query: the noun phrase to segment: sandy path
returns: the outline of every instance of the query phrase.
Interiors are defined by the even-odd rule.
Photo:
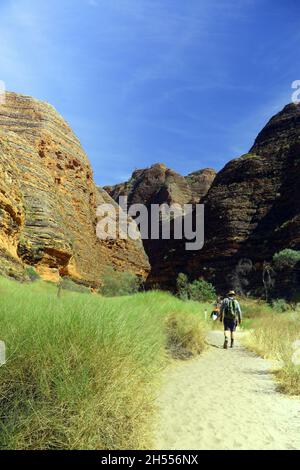
[[[158,401],[159,415],[154,448],[163,450],[244,449],[300,449],[300,399],[291,398],[278,393],[270,372],[272,366],[269,362],[258,357],[244,349],[237,343],[236,349],[224,351],[222,348],[223,338],[222,332],[216,331],[209,334],[208,340],[211,345],[210,349],[200,357],[192,361],[174,365],[165,375],[162,391]]]

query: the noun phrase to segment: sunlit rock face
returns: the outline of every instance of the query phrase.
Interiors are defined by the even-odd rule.
[[[108,196],[105,191],[99,191],[94,182],[91,166],[81,144],[68,125],[52,106],[29,97],[7,92],[5,104],[0,106],[0,244],[0,273],[21,277],[25,265],[33,265],[43,278],[56,281],[60,275],[69,276],[76,280],[92,285],[99,285],[105,266],[110,265],[120,270],[133,272],[145,278],[149,269],[148,261],[141,242],[121,240],[100,241],[96,235],[97,216],[96,209],[99,204],[107,202]]]

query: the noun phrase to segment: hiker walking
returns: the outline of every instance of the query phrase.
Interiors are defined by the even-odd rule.
[[[239,302],[235,299],[236,294],[232,289],[224,299],[221,304],[220,315],[220,321],[224,323],[224,335],[225,333],[224,349],[228,349],[229,332],[231,336],[231,349],[234,345],[234,334],[236,330],[237,325],[242,323],[242,315],[241,308]]]

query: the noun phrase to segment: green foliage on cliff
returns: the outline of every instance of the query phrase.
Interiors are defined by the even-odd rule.
[[[299,262],[300,262],[300,251],[289,249],[285,249],[275,254],[273,258],[274,267],[278,270],[291,269]]]
[[[25,271],[27,276],[28,276],[31,282],[34,282],[40,279],[40,277],[38,273],[36,271],[32,266],[28,266]]]

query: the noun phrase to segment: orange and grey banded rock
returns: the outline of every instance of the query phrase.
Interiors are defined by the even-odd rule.
[[[93,174],[89,161],[78,140],[69,126],[51,105],[31,98],[13,93],[6,93],[6,103],[0,106],[0,206],[0,272],[18,277],[26,265],[34,266],[45,279],[57,281],[60,275],[69,276],[75,280],[92,285],[99,285],[105,266],[110,265],[118,270],[129,271],[146,278],[149,269],[148,260],[141,243],[126,240],[100,241],[96,235],[97,216],[96,209],[99,204],[105,202],[104,192],[98,191],[93,180]]]

